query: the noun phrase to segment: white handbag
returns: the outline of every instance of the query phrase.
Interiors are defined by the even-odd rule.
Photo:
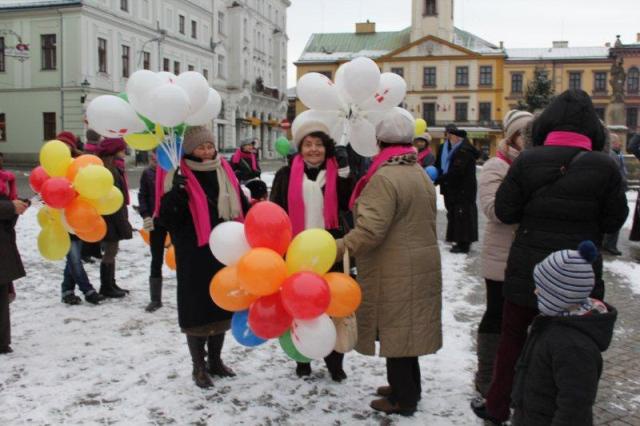
[[[355,347],[358,339],[356,314],[355,313],[343,318],[332,318],[337,332],[336,344],[334,348],[335,351],[341,353],[346,353],[352,351]],[[346,248],[343,260],[343,267],[344,273],[348,275],[350,271],[350,262],[348,250]]]

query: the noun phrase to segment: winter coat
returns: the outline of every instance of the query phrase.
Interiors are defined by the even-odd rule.
[[[436,161],[436,159],[435,155],[431,152],[425,156],[420,164],[421,167],[424,168],[434,165]]]
[[[155,191],[156,167],[148,167],[143,172],[140,179],[140,185],[138,195],[139,209],[139,213],[142,218],[152,217],[155,209]]]
[[[383,165],[372,177],[358,198],[354,208],[355,226],[342,240],[338,240],[338,257],[347,248],[356,259],[358,270],[358,281],[362,290],[362,302],[357,311],[358,340],[355,350],[366,355],[375,355],[375,341],[380,341],[380,357],[412,357],[435,353],[442,345],[442,327],[441,323],[442,291],[441,264],[436,229],[436,197],[435,188],[421,167],[414,162],[410,164]]]
[[[638,191],[638,195],[634,212],[632,228],[631,230],[629,239],[632,241],[640,241],[640,191]],[[640,161],[640,134],[635,134],[632,138],[629,143],[628,147],[628,151],[631,153]]]
[[[238,163],[230,163],[239,181],[243,183],[252,179],[260,178],[261,174],[259,162],[256,153],[256,159],[257,171],[254,171],[252,168],[251,162],[244,159],[242,157]]]
[[[451,154],[450,165],[446,174],[442,173],[442,144],[439,148],[435,165],[440,173],[435,185],[440,185],[440,190],[444,198],[448,222],[447,227],[446,240],[452,242],[474,242],[478,240],[478,215],[476,201],[477,192],[476,161],[481,153],[465,139],[459,148]]]
[[[609,155],[601,152],[587,152],[575,147],[557,146],[539,146],[522,152],[512,165],[496,195],[495,212],[498,219],[507,224],[519,224],[508,258],[503,291],[506,299],[518,305],[537,308],[537,302],[534,293],[533,270],[535,265],[553,252],[565,249],[576,249],[580,242],[590,240],[600,246],[604,234],[617,232],[623,224],[628,213],[628,208],[619,170]],[[596,280],[593,297],[602,300],[604,295],[604,284],[602,278],[602,257],[593,264]]]
[[[612,149],[609,152],[609,154],[616,163],[620,172],[622,179],[622,183],[624,191],[628,191],[628,187],[627,176],[628,172],[626,168],[624,160],[624,156],[619,152],[617,152]]]
[[[512,405],[516,408],[512,422],[514,426],[540,426],[544,425],[565,426],[579,425],[588,426],[593,424],[592,408],[595,402],[599,381],[602,371],[602,352],[606,351],[610,344],[617,315],[616,309],[608,305],[609,313],[592,313],[585,316],[552,317],[542,316],[536,317],[531,326],[527,340],[516,367],[512,398]]]
[[[479,200],[481,209],[487,219],[484,235],[482,253],[481,273],[483,278],[501,282],[504,280],[507,259],[517,225],[507,225],[501,222],[495,215],[495,199],[497,190],[507,174],[510,166],[504,159],[493,157],[485,163],[479,176]]]
[[[125,201],[119,210],[113,214],[103,216],[107,226],[107,233],[103,240],[107,242],[117,242],[121,240],[132,239],[132,227],[128,220],[128,208]],[[123,172],[118,168],[110,164],[108,158],[105,162],[105,167],[112,173],[114,180],[114,185],[122,192],[126,199],[126,194],[127,188],[125,184],[125,178]]]
[[[15,226],[18,218],[13,203],[5,196],[0,196],[0,284],[6,284],[23,277],[26,275],[16,243],[16,239]]]

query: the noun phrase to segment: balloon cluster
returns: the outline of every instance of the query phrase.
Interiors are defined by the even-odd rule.
[[[353,149],[362,156],[371,157],[378,153],[375,131],[375,127],[391,109],[395,108],[405,99],[407,88],[405,80],[395,73],[381,73],[377,64],[369,58],[360,57],[340,66],[336,72],[335,83],[323,74],[317,73],[307,73],[298,81],[296,90],[298,97],[309,109],[298,116],[292,126],[293,133],[306,121],[322,121],[330,128],[331,137],[341,145],[351,144]]]
[[[112,173],[104,167],[101,159],[93,155],[83,155],[73,159],[67,145],[57,139],[45,143],[40,152],[40,165],[31,172],[29,179],[31,187],[35,192],[40,194],[45,204],[38,213],[38,221],[42,229],[38,237],[38,248],[43,257],[50,260],[59,260],[65,257],[70,248],[70,233],[77,235],[82,240],[88,242],[99,242],[106,236],[107,226],[102,216],[112,214],[119,210],[124,200],[123,194],[114,184]]]
[[[249,347],[257,346],[272,338],[278,338],[283,349],[292,359],[302,362],[325,357],[334,349],[336,342],[336,329],[330,317],[346,317],[356,310],[362,300],[359,284],[348,275],[341,273],[328,273],[335,261],[337,249],[334,238],[324,229],[310,229],[299,234],[292,240],[291,222],[285,211],[276,204],[266,201],[255,204],[248,214],[244,224],[236,222],[225,222],[214,228],[210,238],[210,247],[214,256],[226,266],[213,277],[210,287],[210,293],[214,302],[223,309],[234,312],[232,319],[232,333],[238,342]]]
[[[210,87],[208,82],[201,74],[194,71],[187,71],[177,76],[168,72],[155,73],[148,70],[139,70],[132,74],[127,82],[126,91],[118,96],[110,95],[102,95],[93,100],[87,109],[87,120],[90,127],[105,137],[123,137],[132,148],[143,151],[152,150],[159,146],[164,159],[159,163],[165,168],[176,168],[180,160],[181,154],[179,139],[184,133],[187,125],[203,125],[208,123],[219,114],[222,104],[221,98],[217,91]]]

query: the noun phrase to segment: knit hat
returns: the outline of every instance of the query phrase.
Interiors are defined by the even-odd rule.
[[[448,131],[449,134],[457,136],[463,139],[464,139],[467,137],[467,133],[465,130],[459,129],[455,128],[457,129],[452,129]]]
[[[323,122],[316,120],[310,120],[305,122],[298,126],[293,127],[291,128],[295,128],[295,132],[293,134],[293,140],[294,144],[298,149],[303,139],[310,134],[316,132],[322,132],[330,136],[330,130],[327,124]]]
[[[107,156],[114,155],[121,151],[126,150],[126,145],[125,141],[121,138],[105,138],[100,142],[98,151],[100,155]]]
[[[77,149],[77,139],[75,135],[71,132],[67,131],[64,131],[59,133],[56,137],[56,139],[68,145],[71,150],[74,151]]]
[[[427,142],[427,143],[431,142],[432,138],[430,134],[427,132],[426,132],[421,135],[415,137],[414,140],[414,141],[419,140],[423,140]]]
[[[416,125],[415,124],[415,120],[409,112],[401,108],[396,107],[390,110],[376,126],[376,137],[378,141],[391,144],[412,144],[414,138]]]
[[[184,154],[192,154],[195,149],[199,146],[206,143],[211,143],[215,145],[215,139],[213,133],[207,128],[203,126],[195,126],[191,127],[188,127],[186,133],[185,131],[182,147]]]
[[[518,110],[509,110],[505,116],[503,122],[504,131],[505,135],[505,139],[510,140],[514,134],[520,131],[521,132],[527,124],[529,122],[533,119],[533,115],[530,112]]]
[[[592,241],[584,241],[578,246],[578,250],[563,250],[552,253],[534,268],[534,280],[537,291],[538,303],[538,308],[542,314],[549,316],[556,316],[569,310],[572,306],[581,305],[587,302],[595,283],[595,276],[592,265],[598,256],[598,250]]]
[[[242,139],[239,144],[239,146],[240,148],[247,145],[254,145],[256,141],[254,138],[248,138],[246,139]]]

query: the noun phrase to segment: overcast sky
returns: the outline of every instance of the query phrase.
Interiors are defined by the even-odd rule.
[[[553,40],[568,40],[571,46],[602,46],[606,42],[614,42],[616,34],[620,34],[624,43],[636,42],[636,34],[640,32],[640,0],[611,0],[604,2],[600,0],[455,0],[455,25],[496,44],[504,40],[506,47],[550,47]],[[369,20],[376,22],[378,31],[398,31],[411,25],[411,0],[293,0],[288,12],[289,59],[288,82],[290,87],[296,84],[296,73],[293,64],[299,57],[312,33],[327,32],[353,32],[355,22]]]

